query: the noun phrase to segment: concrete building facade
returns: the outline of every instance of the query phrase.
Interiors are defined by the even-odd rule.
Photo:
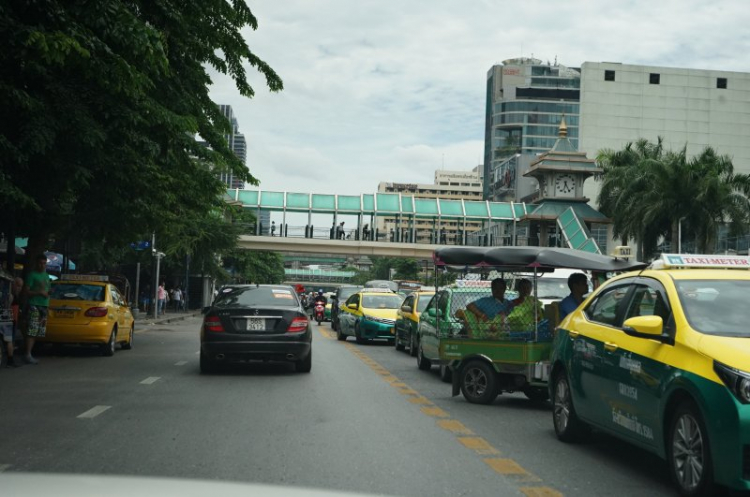
[[[241,161],[244,166],[246,164],[247,152],[247,146],[245,137],[239,130],[238,122],[233,113],[233,108],[229,105],[220,105],[220,112],[230,121],[231,129],[229,134],[225,135],[229,147]],[[221,180],[226,183],[228,188],[244,188],[244,181],[236,177],[231,173],[220,173]]]

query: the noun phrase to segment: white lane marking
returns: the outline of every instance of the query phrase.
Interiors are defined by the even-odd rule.
[[[149,377],[139,383],[142,384],[148,385],[152,384],[160,379],[160,377]]]
[[[10,468],[13,465],[9,464],[0,464],[0,472],[3,472]]]
[[[175,362],[175,366],[182,366],[187,364],[187,361],[180,361],[176,363]]]
[[[111,406],[102,405],[98,405],[76,417],[84,419],[90,419],[95,417],[102,413],[111,408]]]

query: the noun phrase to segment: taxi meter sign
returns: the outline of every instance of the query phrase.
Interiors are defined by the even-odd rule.
[[[720,255],[692,255],[662,254],[662,261],[665,267],[680,268],[678,267],[689,268],[741,268],[750,269],[750,258],[746,256]]]

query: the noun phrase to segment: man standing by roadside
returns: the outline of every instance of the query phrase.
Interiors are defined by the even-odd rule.
[[[31,354],[36,339],[45,337],[49,302],[50,280],[46,270],[47,257],[43,254],[36,256],[34,269],[27,274],[24,284],[23,293],[26,298],[25,326],[26,338],[24,361],[28,364],[38,364],[38,362]]]
[[[173,296],[173,300],[175,304],[175,311],[179,312],[180,311],[182,310],[182,292],[180,286],[177,286],[174,291]]]
[[[161,282],[158,287],[157,294],[158,300],[157,315],[165,313],[166,299],[167,294],[165,288],[165,283]]]

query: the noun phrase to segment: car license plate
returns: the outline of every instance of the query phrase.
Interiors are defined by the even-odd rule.
[[[55,315],[56,317],[61,318],[71,319],[73,318],[75,314],[73,310],[56,310]]]
[[[247,331],[263,331],[265,328],[265,319],[259,318],[248,318],[246,322],[246,327]]]

